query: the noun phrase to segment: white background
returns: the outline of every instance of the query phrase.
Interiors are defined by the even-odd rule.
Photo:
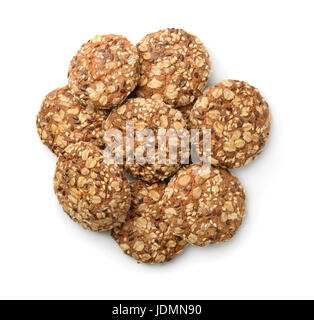
[[[314,88],[313,1],[186,1],[182,0],[152,1],[0,1],[0,89],[0,136],[1,140],[0,175],[0,298],[21,298],[154,299],[267,299],[314,298],[314,270],[313,241],[314,225],[313,166]],[[247,167],[234,171],[247,190],[247,217],[236,237],[228,243],[202,248],[189,247],[184,254],[171,262],[161,266],[143,265],[123,254],[108,233],[97,234],[83,230],[63,213],[54,195],[52,183],[56,158],[39,140],[35,126],[35,118],[43,98],[50,91],[65,84],[68,64],[80,45],[97,34],[115,33],[124,35],[135,44],[146,34],[167,27],[182,28],[197,35],[207,46],[212,54],[213,72],[210,84],[229,78],[244,80],[259,88],[270,104],[273,120],[271,138],[263,154]]]

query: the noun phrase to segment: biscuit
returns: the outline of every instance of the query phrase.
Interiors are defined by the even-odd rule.
[[[96,108],[101,109],[108,109],[120,105],[135,88],[139,79],[139,58],[136,47],[131,44],[125,37],[109,34],[110,35],[97,36],[83,45],[82,46],[72,60],[69,68],[68,75],[69,86],[74,95],[78,97],[81,103],[88,105],[92,105]]]
[[[132,196],[131,208],[126,223],[120,227],[114,228],[111,232],[112,237],[116,240],[120,247],[126,254],[143,263],[162,263],[170,260],[182,252],[187,244],[182,238],[174,235],[169,225],[163,222],[161,218],[162,213],[158,203],[162,197],[167,184],[163,183],[157,183],[150,185],[137,181],[131,184]]]
[[[198,99],[193,108],[190,117],[191,129],[200,128],[211,129],[211,164],[217,166],[227,168],[236,168],[244,166],[254,159],[261,152],[269,137],[271,118],[268,105],[258,90],[247,83],[242,81],[229,80],[225,80],[211,87]],[[199,147],[202,149],[202,142]]]
[[[242,220],[245,215],[245,195],[244,190],[237,178],[225,169],[202,167],[199,165],[193,165],[181,169],[171,180],[168,185],[162,199],[164,210],[163,221],[171,226],[173,232],[195,246],[203,246],[226,241],[232,238],[241,224]]]
[[[70,92],[68,86],[64,86],[49,93],[44,99],[36,120],[37,130],[41,140],[51,150],[58,156],[70,144],[82,141],[86,142],[90,142],[101,148],[104,147],[104,142],[103,138],[104,134],[104,123],[109,113],[105,110],[94,110],[93,106],[83,106],[76,100]]]
[[[172,129],[178,134],[186,128],[186,124],[180,111],[172,108],[160,101],[156,101],[149,99],[138,98],[127,100],[125,104],[112,111],[106,121],[105,126],[106,130],[117,129],[123,133],[124,144],[126,147],[124,151],[124,159],[131,153],[130,146],[126,141],[126,128],[127,122],[134,122],[134,133],[146,129],[151,129],[156,139],[152,140],[148,138],[142,141],[137,141],[135,138],[134,145],[135,155],[143,146],[144,142],[149,144],[155,149],[154,153],[150,157],[147,155],[146,163],[140,163],[134,159],[134,163],[125,162],[125,168],[132,176],[151,183],[164,180],[170,177],[178,171],[181,166],[181,157],[180,138],[178,141],[177,159],[171,163],[168,161],[164,164],[160,163],[158,155],[158,132],[159,128],[168,130]],[[167,155],[169,161],[169,144],[167,143],[166,148],[160,147]],[[112,140],[104,138],[106,145],[110,146]]]
[[[120,225],[125,222],[131,201],[131,194],[129,184],[123,172],[119,166],[115,164],[105,164],[102,151],[91,143],[81,142],[69,145],[57,161],[54,179],[54,189],[60,204],[73,221],[77,222],[85,229],[89,229],[93,231],[102,231],[109,230]]]
[[[208,80],[211,66],[209,53],[200,40],[195,36],[180,29],[167,29],[146,35],[137,46],[140,58],[141,69],[140,72],[141,76],[137,90],[137,96],[145,98],[151,98],[155,100],[161,100],[172,106],[178,107],[187,105],[191,103],[202,94]]]

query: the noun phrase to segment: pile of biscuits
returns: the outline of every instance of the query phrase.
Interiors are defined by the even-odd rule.
[[[81,47],[71,61],[68,72],[68,84],[49,93],[44,99],[37,117],[37,130],[41,140],[58,157],[54,179],[54,187],[59,203],[72,220],[79,223],[83,228],[97,232],[110,230],[112,237],[124,252],[138,261],[146,263],[162,263],[170,260],[182,252],[187,245],[204,246],[229,240],[237,232],[245,215],[245,192],[239,180],[228,170],[245,166],[259,155],[268,139],[271,121],[268,104],[257,89],[243,81],[225,80],[206,89],[211,70],[210,53],[196,36],[179,29],[166,29],[146,35],[135,47],[123,36],[112,35],[96,36]],[[194,130],[211,129],[210,149],[211,167],[193,163],[189,157],[187,163],[171,162],[130,163],[126,161],[131,149],[127,142],[122,152],[122,163],[108,162],[103,150],[112,143],[112,139],[105,139],[105,133],[112,129],[116,129],[123,133],[122,139],[126,143],[126,127],[129,122],[134,123],[134,131],[149,129],[155,133],[161,128],[179,133],[181,129]],[[135,141],[135,149],[141,151],[141,141],[158,147],[158,141],[146,137]],[[203,139],[201,134],[196,141],[190,140],[191,148]],[[158,156],[156,151],[148,156],[153,159]],[[170,148],[166,143],[164,147],[168,156]],[[200,143],[199,155],[204,152]],[[178,149],[179,156],[184,152]]]

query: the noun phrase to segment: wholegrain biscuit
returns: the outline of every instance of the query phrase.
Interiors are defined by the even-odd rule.
[[[108,109],[120,105],[135,88],[139,79],[139,58],[136,47],[131,44],[125,37],[109,34],[110,35],[97,36],[83,45],[82,46],[72,60],[69,68],[68,75],[69,85],[74,95],[78,97],[82,104],[92,105],[96,108],[101,109]]]
[[[137,90],[137,96],[145,98],[151,98],[155,100],[161,100],[170,105],[178,107],[187,105],[191,103],[202,94],[208,80],[211,66],[209,53],[200,40],[195,36],[180,29],[167,29],[146,35],[137,46],[140,57],[141,71],[140,69],[141,76]]]
[[[187,244],[182,238],[174,235],[169,225],[162,221],[161,217],[162,213],[159,204],[167,184],[161,182],[150,185],[137,181],[131,184],[132,196],[131,208],[126,223],[120,227],[114,228],[111,232],[112,237],[116,240],[122,250],[127,254],[140,262],[149,263],[162,263],[170,260],[182,252]]]
[[[104,142],[103,138],[104,134],[104,123],[109,113],[105,110],[95,110],[93,106],[85,106],[80,104],[73,96],[70,92],[68,86],[64,86],[49,93],[44,99],[36,120],[37,130],[41,140],[46,145],[57,155],[59,155],[70,144],[82,141],[86,142],[90,142],[101,148],[104,147]]]
[[[209,244],[217,243],[226,241],[233,237],[241,224],[242,220],[245,215],[245,195],[244,190],[237,178],[225,169],[203,167],[199,165],[193,165],[182,169],[171,179],[162,198],[164,215],[163,216],[163,221],[171,226],[171,228],[176,235],[181,236],[190,243],[196,246],[205,246]]]
[[[117,129],[121,131],[123,135],[124,144],[125,148],[124,153],[124,160],[132,152],[130,144],[126,142],[126,129],[127,123],[133,122],[135,135],[143,130],[148,129],[154,134],[154,138],[148,137],[141,139],[135,139],[134,144],[134,164],[129,161],[125,161],[125,168],[129,174],[135,177],[151,183],[164,180],[170,177],[179,170],[181,163],[181,158],[182,154],[180,146],[180,139],[178,138],[179,145],[175,154],[177,159],[171,158],[172,162],[170,161],[169,150],[169,143],[163,146],[161,144],[158,151],[158,135],[159,129],[172,130],[179,135],[186,128],[186,124],[180,111],[172,108],[160,101],[156,101],[149,99],[138,98],[127,100],[125,104],[112,111],[106,121],[105,126],[106,130]],[[145,156],[146,163],[137,162],[136,154],[142,150],[144,155],[143,145],[146,144],[154,149],[154,152]],[[159,150],[166,153],[168,162],[160,163],[159,158]],[[110,146],[112,139],[105,139],[106,146]],[[185,134],[188,134],[187,129]]]
[[[54,189],[60,204],[73,221],[80,223],[83,228],[95,231],[102,231],[109,230],[120,225],[125,222],[131,201],[131,194],[128,182],[122,170],[117,164],[105,164],[102,151],[91,143],[82,142],[69,145],[58,159],[54,179]]]
[[[269,137],[271,118],[268,105],[258,90],[247,83],[242,81],[229,80],[225,80],[211,87],[198,99],[193,108],[190,117],[191,129],[200,128],[211,129],[211,164],[217,166],[227,168],[236,168],[244,166],[254,159],[262,150]],[[202,142],[200,148],[202,147]]]

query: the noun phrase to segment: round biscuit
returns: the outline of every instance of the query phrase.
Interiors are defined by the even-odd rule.
[[[195,36],[180,29],[166,29],[146,35],[137,46],[140,58],[141,69],[140,70],[141,77],[136,92],[139,97],[161,100],[172,106],[178,107],[188,105],[201,95],[206,86],[210,73],[211,65],[209,53],[201,41]]]
[[[179,143],[181,139],[177,139],[179,146],[177,145],[176,159],[174,158],[169,159],[169,143],[160,146],[160,150],[164,151],[167,156],[166,161],[160,161],[158,150],[158,135],[159,129],[171,130],[178,135],[183,132],[187,135],[186,124],[180,111],[170,107],[161,101],[155,101],[150,99],[137,98],[127,100],[123,105],[118,108],[113,110],[107,119],[105,126],[106,130],[115,129],[120,130],[125,148],[123,151],[124,165],[128,173],[134,177],[138,178],[147,182],[152,183],[165,180],[175,174],[181,166],[181,158],[183,153]],[[131,144],[126,141],[127,129],[127,124],[131,122],[134,126],[134,135],[141,132],[147,128],[154,137],[148,137],[141,140],[135,138],[134,145],[134,152],[133,163],[124,160],[132,153]],[[144,157],[145,163],[138,162],[137,154],[141,155],[141,151],[146,152],[142,147],[146,143],[146,149],[152,148],[154,152]],[[110,147],[112,140],[105,137],[106,146]]]
[[[182,238],[174,235],[169,225],[163,222],[161,218],[160,201],[166,187],[166,183],[156,183],[152,185],[148,185],[141,181],[137,181],[131,184],[132,196],[131,208],[126,222],[120,227],[114,228],[111,232],[112,237],[116,240],[120,247],[126,254],[143,263],[155,263],[160,264],[169,261],[178,255],[183,251],[187,244]]]
[[[71,90],[75,96],[77,96],[81,103],[88,105],[92,105],[96,108],[103,109],[108,109],[120,105],[135,88],[139,79],[139,58],[137,50],[125,37],[111,34],[107,35],[97,36],[83,45],[71,61],[68,73],[68,80]]]
[[[268,104],[257,89],[245,82],[232,80],[224,80],[205,91],[195,104],[190,115],[190,123],[191,129],[211,129],[211,164],[217,166],[232,169],[242,167],[249,163],[259,155],[263,149],[269,137],[271,122],[271,116],[269,110]],[[200,140],[200,150],[202,150],[202,140]]]
[[[54,179],[54,189],[60,204],[73,221],[77,222],[85,229],[89,229],[93,231],[106,231],[118,226],[125,222],[131,201],[131,194],[129,184],[123,171],[117,164],[105,164],[102,151],[91,143],[82,142],[69,145],[57,161]]]
[[[226,241],[232,238],[240,226],[245,214],[245,193],[243,188],[239,181],[235,176],[225,169],[195,165],[181,169],[170,181],[165,191],[162,201],[164,214],[163,215],[163,221],[170,225],[174,234],[182,237],[191,244],[197,246],[205,246],[209,244],[217,243]]]
[[[58,156],[68,145],[82,141],[86,142],[90,142],[101,148],[104,148],[104,123],[109,113],[105,110],[95,110],[93,106],[85,106],[79,103],[70,92],[68,86],[64,86],[49,93],[44,99],[36,119],[37,131],[42,142],[52,151]]]

